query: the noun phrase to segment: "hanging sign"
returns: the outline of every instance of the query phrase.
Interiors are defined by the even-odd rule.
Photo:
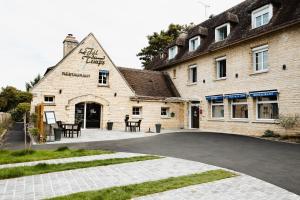
[[[45,112],[46,123],[50,125],[51,124],[55,124],[56,123],[56,119],[54,111],[45,111],[44,114]]]
[[[98,56],[98,50],[97,50],[93,48],[88,47],[84,49],[80,49],[79,54],[83,54],[82,59],[86,61],[86,63],[95,64],[100,65],[104,65],[105,63],[105,56],[101,57]]]
[[[90,74],[75,73],[69,72],[62,72],[62,75],[65,76],[77,77],[88,78],[90,77]]]

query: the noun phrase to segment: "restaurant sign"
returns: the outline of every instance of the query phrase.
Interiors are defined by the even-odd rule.
[[[75,73],[67,72],[62,72],[63,77],[64,76],[77,77],[89,78],[90,76],[90,74]]]
[[[104,65],[105,63],[105,56],[102,57],[98,56],[98,50],[97,50],[93,48],[88,47],[84,49],[80,49],[79,54],[83,54],[82,59],[83,61],[84,59],[86,63],[95,64],[100,65]]]

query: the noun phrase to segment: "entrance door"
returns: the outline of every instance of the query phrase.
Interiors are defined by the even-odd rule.
[[[100,105],[96,103],[87,103],[86,106],[86,128],[100,128]]]
[[[96,103],[84,102],[83,102],[75,105],[75,123],[83,122],[82,123],[83,128],[100,128],[101,105]]]
[[[191,105],[191,128],[199,128],[199,106],[197,105],[198,106],[194,105]]]

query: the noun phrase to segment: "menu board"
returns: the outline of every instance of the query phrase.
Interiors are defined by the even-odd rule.
[[[45,111],[45,113],[46,123],[50,125],[51,124],[56,124],[55,112],[53,111]]]

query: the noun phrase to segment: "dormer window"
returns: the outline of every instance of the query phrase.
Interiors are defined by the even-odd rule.
[[[224,24],[215,28],[215,40],[216,42],[224,40],[227,38],[230,32],[230,23],[225,23],[227,24]]]
[[[200,45],[200,36],[198,36],[191,38],[189,41],[189,51],[191,52],[196,50]]]
[[[176,46],[172,46],[174,47],[170,47],[168,51],[168,58],[169,60],[175,58],[176,54],[177,56],[178,51],[178,47]]]
[[[257,9],[252,12],[252,27],[253,29],[268,24],[273,15],[273,8],[272,4],[267,4],[269,5],[266,5]]]

